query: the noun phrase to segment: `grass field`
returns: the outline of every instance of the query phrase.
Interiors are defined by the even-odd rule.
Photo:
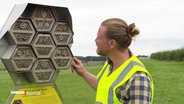
[[[153,104],[183,104],[184,88],[184,62],[167,62],[151,60],[143,60],[143,62],[152,75],[155,85],[155,93],[154,100]],[[94,104],[95,98],[95,91],[92,90],[85,82],[82,78],[73,73],[72,74],[70,70],[64,70],[66,71],[61,71],[56,81],[57,84],[60,90],[65,103],[66,104]],[[8,97],[13,87],[13,83],[7,72],[0,72],[0,104],[5,104],[6,100]],[[98,68],[100,67],[92,68],[92,67],[87,69],[94,74],[97,74],[100,69]]]

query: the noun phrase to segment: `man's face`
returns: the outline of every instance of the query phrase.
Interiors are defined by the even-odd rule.
[[[95,40],[97,48],[96,52],[97,52],[98,55],[107,56],[109,51],[108,52],[109,48],[109,39],[106,38],[105,33],[106,28],[104,26],[100,26],[99,30],[98,31],[97,36]]]

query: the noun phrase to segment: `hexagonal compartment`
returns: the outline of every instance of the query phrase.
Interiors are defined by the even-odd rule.
[[[31,18],[32,21],[37,31],[42,32],[49,32],[53,26],[55,21],[55,19],[50,8],[48,7],[37,7],[33,13],[32,17]]]
[[[44,83],[52,81],[53,75],[54,77],[55,71],[56,71],[54,66],[53,65],[53,64],[50,59],[39,59],[37,60],[36,60],[35,64],[34,64],[32,69],[31,72],[27,73],[26,74],[27,77],[30,82],[37,83]]]
[[[52,30],[52,33],[51,33],[53,37],[56,44],[57,45],[68,45],[73,35],[73,34],[70,28],[67,23],[63,22],[56,22]]]
[[[14,44],[25,44],[29,45],[31,42],[35,34],[35,31],[33,26],[30,20],[26,19],[18,19],[13,25],[10,30],[10,34],[8,34],[7,39],[8,37],[7,41],[8,39],[9,43]]]
[[[34,40],[33,39],[33,43],[32,46],[38,58],[51,58],[51,56],[55,48],[55,45],[53,40],[51,36],[49,35],[51,34],[38,34]]]
[[[29,71],[32,67],[32,66],[36,59],[36,57],[31,47],[29,46],[16,46],[18,47],[11,46],[13,47],[9,47],[7,51],[7,55],[6,53],[5,56],[2,58],[3,62],[9,71],[14,71],[19,72],[17,71],[24,72]],[[12,53],[9,52],[11,51]]]
[[[73,57],[73,56],[69,48],[67,47],[58,47],[57,46],[56,51],[55,50],[52,58],[52,61],[57,70],[61,70],[68,69],[70,64],[71,64]]]

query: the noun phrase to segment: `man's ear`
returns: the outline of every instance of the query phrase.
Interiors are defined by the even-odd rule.
[[[110,47],[111,48],[115,48],[117,43],[116,42],[114,39],[111,39],[109,43]]]

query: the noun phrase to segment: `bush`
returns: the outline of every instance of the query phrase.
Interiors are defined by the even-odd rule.
[[[179,49],[173,50],[168,51],[170,50],[160,52],[152,53],[150,57],[150,58],[158,60],[174,61],[184,61],[184,48]]]

